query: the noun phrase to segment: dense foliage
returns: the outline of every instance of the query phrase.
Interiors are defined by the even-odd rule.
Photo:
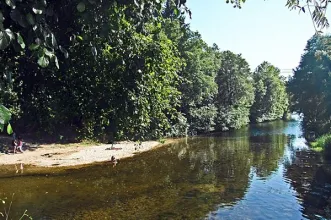
[[[10,112],[5,106],[1,105],[0,106],[0,131],[3,131],[4,129],[4,125],[8,123],[11,117],[11,113]]]
[[[185,2],[155,0],[151,1],[101,1],[97,0],[71,1],[11,1],[0,2],[0,35],[0,79],[0,103],[4,104],[13,114],[15,129],[25,133],[52,133],[54,137],[95,138],[106,141],[113,139],[146,139],[182,135],[187,132],[196,133],[239,128],[249,123],[250,113],[269,106],[269,115],[258,121],[278,119],[286,111],[287,103],[282,82],[277,74],[270,78],[272,86],[264,85],[269,91],[268,95],[260,95],[248,64],[242,56],[229,51],[221,52],[216,44],[211,46],[204,42],[199,33],[192,31],[185,21]],[[256,97],[263,100],[254,105],[254,111],[250,111]]]
[[[239,128],[249,123],[249,112],[254,100],[254,92],[253,81],[248,63],[244,58],[242,58],[241,54],[237,55],[229,51],[225,51],[222,55],[223,55],[221,60],[222,62],[221,66],[217,74],[216,81],[218,85],[218,93],[217,97],[216,102],[218,108],[217,123],[217,127],[223,130],[227,130],[231,128]]]
[[[320,36],[314,35],[307,43],[304,54],[302,56],[300,64],[294,71],[294,75],[289,82],[289,88],[292,98],[292,109],[304,115],[303,122],[304,129],[308,132],[314,132],[318,135],[320,135],[331,132],[331,92],[330,88],[331,84],[331,58],[330,54],[331,50],[330,46],[331,44],[331,36]]]
[[[267,62],[263,62],[260,66],[258,66],[253,75],[254,80],[255,92],[255,102],[251,109],[251,120],[257,122],[269,121],[277,119],[282,118],[287,111],[288,106],[289,102],[286,90],[286,85],[284,80],[280,76],[280,70]]]

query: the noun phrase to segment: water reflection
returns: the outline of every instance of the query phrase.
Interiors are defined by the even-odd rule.
[[[20,165],[15,164],[14,167],[15,165],[15,171],[16,169],[15,173],[18,174],[20,172],[22,175],[24,171],[24,168],[23,163],[18,164]]]
[[[298,194],[297,195],[298,199],[302,202],[303,209],[302,211],[307,218],[312,219],[320,219],[322,218],[331,219],[331,168],[330,170],[331,161],[323,161],[323,156],[317,153],[308,150],[296,152],[296,157],[292,164],[289,164],[286,168],[285,176],[289,179],[291,184]]]
[[[123,160],[113,170],[111,164],[102,164],[80,168],[39,170],[31,167],[25,167],[24,172],[18,176],[6,171],[6,167],[0,167],[0,197],[4,197],[14,192],[21,197],[13,201],[14,219],[27,209],[30,215],[37,219],[162,219],[181,219],[230,218],[240,219],[244,217],[254,219],[258,216],[262,218],[301,218],[301,206],[296,199],[296,193],[291,186],[293,177],[288,173],[295,160],[296,141],[300,135],[300,127],[294,123],[275,122],[261,125],[256,125],[234,132],[222,133],[212,137],[189,138],[159,149],[141,154],[133,158]]]

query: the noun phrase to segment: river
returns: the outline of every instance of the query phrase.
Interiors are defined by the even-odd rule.
[[[295,121],[287,122],[277,121],[248,127],[235,131],[216,134],[209,136],[184,139],[166,146],[123,160],[114,168],[107,163],[75,168],[51,168],[43,169],[25,166],[24,173],[17,172],[13,165],[0,167],[0,198],[7,198],[7,206],[14,193],[10,215],[15,220],[25,211],[35,219],[326,219],[331,218],[331,175],[330,162],[320,154],[309,150],[302,135],[299,122]]]

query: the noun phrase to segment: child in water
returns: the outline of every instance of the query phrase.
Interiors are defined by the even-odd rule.
[[[119,160],[114,158],[116,157],[112,156],[110,162],[113,163],[113,167],[115,167],[117,165],[118,161]]]

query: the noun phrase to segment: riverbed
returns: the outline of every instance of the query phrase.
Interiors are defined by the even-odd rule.
[[[19,218],[25,210],[34,219],[324,219],[331,218],[331,176],[330,161],[319,153],[314,152],[309,149],[303,137],[299,122],[295,121],[287,122],[277,121],[248,127],[232,132],[227,132],[201,137],[185,138],[157,149],[122,160],[114,167],[109,163],[103,163],[81,167],[66,167],[42,168],[26,166],[21,170],[13,165],[0,167],[0,198],[7,198],[6,206],[13,197],[10,215],[13,220]]]

